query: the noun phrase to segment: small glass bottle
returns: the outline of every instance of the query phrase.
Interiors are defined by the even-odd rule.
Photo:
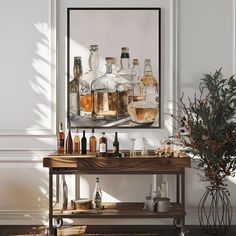
[[[121,54],[120,63],[121,67],[118,71],[119,76],[123,77],[131,81],[132,80],[131,73],[130,63],[129,48],[127,47],[122,47],[121,50]]]
[[[116,131],[115,134],[115,138],[113,144],[113,156],[115,157],[119,157],[119,146],[118,135]]]
[[[139,60],[137,59],[133,59],[133,66],[131,72],[132,78],[133,94],[133,99],[137,100],[141,95],[143,88],[142,89],[141,76],[139,64]]]
[[[59,124],[59,130],[57,134],[57,149],[58,155],[63,155],[64,153],[64,136],[63,125],[61,121]]]
[[[66,142],[66,154],[73,154],[73,142],[71,134],[71,130],[70,123],[68,125],[68,132]]]
[[[106,119],[112,119],[117,117],[117,101],[116,83],[115,79],[117,75],[113,73],[112,63],[115,59],[111,57],[106,57],[106,74],[103,76],[94,80],[92,83],[92,95],[93,107],[92,116],[99,119],[99,118]]]
[[[85,73],[80,81],[80,114],[81,116],[90,117],[92,116],[92,102],[91,85],[94,80],[102,76],[102,72],[98,71],[99,62],[98,51],[98,45],[90,45],[89,50],[90,48],[89,63],[89,72]]]
[[[99,140],[99,153],[100,157],[106,157],[107,155],[107,138],[105,136],[105,132],[102,132],[102,136]]]
[[[69,83],[69,117],[70,121],[75,118],[79,116],[77,115],[80,115],[80,111],[79,92],[79,84],[82,77],[82,66],[81,57],[74,57],[74,65],[73,70],[74,78]]]
[[[92,201],[93,207],[94,209],[99,211],[100,210],[102,209],[102,192],[100,187],[99,178],[96,178],[96,182],[93,195],[93,199]]]
[[[78,127],[77,125],[75,129],[74,142],[74,152],[75,154],[79,154],[80,150],[80,138],[78,132]]]
[[[168,198],[168,194],[169,196],[168,191],[168,185],[167,176],[165,175],[162,176],[161,187],[161,197],[164,198]]]
[[[83,130],[83,135],[81,139],[81,153],[82,155],[86,155],[87,153],[87,140],[85,134],[85,130]]]
[[[92,135],[89,140],[90,148],[90,152],[94,154],[96,153],[97,141],[97,140],[94,134],[94,128],[92,128]]]

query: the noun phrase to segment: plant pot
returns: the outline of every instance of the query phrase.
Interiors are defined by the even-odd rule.
[[[200,225],[203,230],[204,231],[209,235],[222,235],[226,233],[230,228],[232,217],[232,206],[228,197],[229,194],[226,188],[213,186],[208,186],[207,188],[206,186],[206,191],[202,197],[199,203],[198,210],[198,216]]]

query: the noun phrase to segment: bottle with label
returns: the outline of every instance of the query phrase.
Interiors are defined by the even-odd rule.
[[[130,63],[129,48],[127,47],[122,47],[121,50],[121,54],[120,63],[121,67],[118,71],[119,76],[123,77],[131,81],[132,80],[131,73]]]
[[[99,62],[98,51],[98,45],[90,45],[89,68],[89,72],[85,73],[80,81],[80,114],[81,116],[90,117],[92,116],[92,103],[91,86],[92,82],[97,78],[101,77],[103,74],[102,72],[98,71]]]
[[[68,132],[66,140],[66,154],[73,154],[73,144],[71,132],[70,122],[68,125]]]
[[[99,211],[100,210],[102,209],[102,192],[100,187],[99,178],[96,178],[96,182],[94,191],[93,195],[93,199],[92,201],[93,207],[94,209]]]
[[[85,134],[85,130],[83,130],[83,135],[81,139],[81,153],[82,155],[86,155],[87,153],[87,140]]]
[[[100,157],[106,157],[107,155],[107,138],[105,136],[105,132],[102,132],[103,136],[99,139],[99,151]]]
[[[161,197],[164,198],[168,198],[169,193],[168,192],[168,185],[167,176],[165,175],[163,175],[161,183]]]
[[[79,94],[79,87],[80,80],[82,77],[82,66],[81,57],[74,57],[74,65],[73,70],[74,78],[69,83],[69,116],[70,122],[73,118],[74,119],[80,115],[80,111]]]
[[[74,142],[74,152],[75,154],[79,154],[80,150],[80,138],[78,132],[78,127],[77,125],[75,129]]]
[[[99,119],[99,118],[106,119],[113,119],[117,117],[117,96],[116,87],[117,89],[115,78],[116,80],[117,75],[113,73],[112,64],[113,66],[112,61],[115,59],[111,57],[106,57],[106,74],[103,76],[94,80],[92,83],[92,95],[93,107],[92,116]]]
[[[119,148],[118,135],[116,131],[115,134],[115,139],[113,143],[113,156],[115,157],[119,157]]]
[[[94,134],[94,128],[92,128],[92,135],[89,140],[89,142],[90,152],[94,154],[96,153],[97,141],[97,140]]]
[[[64,136],[63,125],[61,121],[59,124],[59,130],[57,134],[57,149],[58,155],[63,155],[64,153]]]

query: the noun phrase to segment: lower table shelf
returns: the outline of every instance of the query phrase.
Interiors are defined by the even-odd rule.
[[[128,202],[126,203],[107,203],[104,205],[104,209],[98,212],[94,210],[54,210],[53,213],[53,217],[56,218],[177,218],[183,216],[183,209],[179,203],[171,203],[170,211],[165,213],[159,212],[152,212],[143,210],[144,204],[145,203],[140,203]]]

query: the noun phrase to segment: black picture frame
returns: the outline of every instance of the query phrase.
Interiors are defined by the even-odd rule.
[[[85,7],[72,7],[67,9],[67,117],[68,121],[71,125],[72,129],[77,126],[81,128],[92,128],[92,127],[96,128],[109,129],[109,128],[114,129],[128,129],[133,128],[137,129],[141,128],[161,128],[161,81],[162,77],[161,71],[162,65],[161,60],[162,56],[161,51],[161,8],[157,7],[133,8],[135,7],[118,7],[120,8],[106,7],[91,8]],[[126,11],[155,11],[157,15],[157,28],[156,30],[158,42],[156,42],[157,52],[158,50],[157,57],[157,63],[152,68],[156,67],[158,72],[158,107],[157,105],[158,112],[157,119],[154,126],[153,123],[147,123],[143,124],[137,123],[130,121],[131,125],[127,124],[121,125],[112,125],[110,126],[106,124],[102,124],[101,119],[99,121],[96,125],[97,119],[95,118],[84,118],[82,122],[79,118],[76,120],[72,120],[70,116],[70,103],[69,82],[73,76],[71,70],[72,65],[73,61],[73,57],[71,51],[71,31],[72,33],[71,24],[71,12],[79,12],[81,11],[89,11],[89,13],[93,11],[99,12],[100,11],[117,11],[121,12]],[[91,28],[88,26],[88,31]],[[93,119],[94,123],[90,120]],[[79,28],[78,31],[79,33]]]

